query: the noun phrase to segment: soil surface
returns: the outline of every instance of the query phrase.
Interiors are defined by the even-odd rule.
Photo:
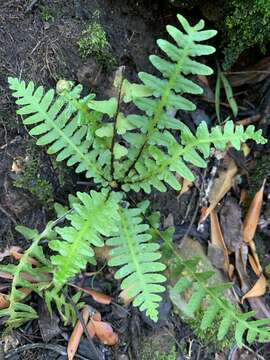
[[[176,9],[165,1],[151,1],[105,0],[81,1],[80,19],[77,15],[73,0],[0,0],[0,251],[11,246],[20,246],[23,251],[29,244],[15,230],[16,225],[21,224],[41,230],[49,220],[55,217],[52,206],[53,200],[66,205],[68,194],[91,187],[83,177],[55,165],[54,159],[49,158],[42,148],[38,148],[22,124],[20,117],[16,115],[14,102],[8,89],[7,80],[9,76],[18,77],[27,81],[31,80],[47,89],[55,86],[58,79],[68,79],[84,85],[85,93],[96,92],[100,98],[106,98],[111,88],[112,75],[118,66],[125,65],[128,78],[136,82],[138,71],[152,71],[148,56],[157,52],[156,39],[165,36],[165,24],[175,24]],[[161,306],[159,323],[155,325],[133,308],[126,310],[116,305],[100,307],[103,319],[110,322],[119,336],[119,346],[112,348],[96,345],[110,359],[123,360],[134,359],[151,360],[150,356],[142,358],[144,342],[153,337],[171,339],[176,347],[177,359],[257,359],[251,350],[245,353],[230,355],[231,349],[219,352],[201,342],[173,311],[167,293]],[[214,164],[210,162],[207,171],[197,171],[198,179],[193,188],[179,199],[173,190],[163,194],[155,193],[151,195],[152,208],[161,212],[163,226],[176,225],[175,241],[179,241],[185,235],[193,236],[205,247],[209,240],[209,221],[205,224],[203,232],[198,231],[199,210],[197,205],[201,199],[202,185],[208,176]],[[25,345],[30,348],[17,353],[10,351],[10,360],[52,359],[66,359],[65,350],[71,330],[60,323],[52,326],[59,329],[55,338],[44,343],[39,324],[35,321],[13,332],[13,341],[18,348]],[[114,69],[105,69],[92,58],[82,60],[79,54],[77,42],[96,10],[100,11],[100,21],[105,30],[117,63]],[[240,106],[239,119],[260,115],[257,125],[268,136],[270,113],[270,80],[266,76],[262,82],[240,86],[238,98]],[[256,173],[256,165],[262,154],[262,146],[250,145],[251,153],[250,162],[244,162],[238,153],[232,155],[242,170],[244,182],[256,190],[259,186],[251,176],[244,174]],[[201,116],[211,125],[215,123],[215,111],[209,95],[208,101],[199,100],[197,111],[193,115],[178,114],[192,128]],[[94,280],[96,288],[116,298],[119,290],[109,269],[105,268]],[[266,225],[259,234],[262,247],[262,262],[269,263],[269,229]],[[34,163],[34,176],[23,186],[17,186],[30,161]],[[87,340],[82,340],[77,359],[92,359]],[[181,9],[194,23],[201,15],[199,9],[190,11]],[[270,347],[263,344],[259,350],[264,359],[270,359]],[[262,211],[265,221],[269,218],[269,198]],[[39,179],[44,186],[44,194],[38,194],[33,189],[39,185]],[[263,177],[270,174],[270,165],[265,165]],[[263,148],[263,154],[267,157],[269,153],[269,144]],[[89,279],[84,282],[85,287],[94,285]],[[46,307],[40,302],[40,316]],[[233,189],[232,197],[238,196],[238,189]],[[227,112],[226,105],[222,110],[225,116]],[[266,199],[270,186],[266,186]],[[32,301],[41,301],[32,297]]]

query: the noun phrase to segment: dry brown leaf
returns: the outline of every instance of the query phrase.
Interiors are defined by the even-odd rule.
[[[265,179],[262,186],[260,189],[255,195],[251,203],[243,223],[243,234],[244,240],[248,243],[252,241],[254,237],[259,220],[262,205],[263,199],[263,195],[265,183]]]
[[[90,320],[86,326],[89,336],[92,338],[95,336],[95,327],[92,320]]]
[[[210,214],[211,226],[211,241],[213,245],[217,247],[223,251],[224,259],[224,270],[228,275],[229,273],[230,265],[229,260],[229,256],[227,248],[225,244],[223,236],[221,230],[217,214],[216,213],[214,209]]]
[[[182,197],[180,196],[187,192],[188,192],[193,185],[193,182],[186,179],[183,179],[181,182],[181,190],[177,196],[177,198]]]
[[[12,275],[9,273],[4,272],[0,271],[0,278],[6,279],[10,280],[13,279],[13,275]]]
[[[118,296],[120,301],[124,306],[128,306],[133,300],[135,298],[130,298],[128,294],[130,290],[131,289],[136,285],[134,284],[131,285],[125,289],[120,292],[119,296]]]
[[[103,344],[111,346],[115,345],[118,341],[118,336],[113,330],[110,324],[106,322],[100,321],[96,321],[92,319],[91,319],[95,329],[95,333],[96,335]]]
[[[241,301],[242,305],[244,300],[245,299],[253,297],[258,297],[264,295],[266,291],[267,285],[267,281],[263,274],[261,274],[260,278],[259,278],[251,289],[242,297]]]
[[[2,252],[0,252],[0,262],[6,257],[11,255],[11,252],[14,251],[18,252],[21,251],[21,248],[16,246],[10,246],[12,247],[7,248]]]
[[[96,302],[107,305],[111,303],[112,299],[110,296],[96,291],[89,288],[85,288],[77,286],[78,285],[72,284],[70,283],[69,285],[77,289],[86,293],[92,297]]]
[[[247,71],[233,72],[227,73],[226,76],[228,79],[232,87],[236,87],[241,86],[245,84],[254,84],[264,80],[265,78],[269,76],[270,72],[270,57],[265,57],[255,64],[250,67],[245,70]]]
[[[82,334],[83,334],[83,328],[81,323],[80,320],[78,320],[73,330],[68,343],[67,350],[68,360],[73,360],[74,357],[78,348]],[[84,323],[85,323],[86,325],[89,318],[89,311],[87,306],[85,306],[82,311],[82,315]]]
[[[4,309],[9,307],[9,303],[8,296],[5,294],[0,293],[0,309]]]
[[[248,255],[248,259],[252,269],[257,276],[259,277],[261,273],[261,267],[259,268],[257,264],[257,262],[252,255]]]
[[[225,170],[220,171],[219,176],[215,181],[213,187],[210,192],[209,197],[209,207],[205,210],[204,215],[201,221],[202,222],[206,219],[211,212],[217,205],[220,201],[231,188],[232,187],[234,178],[237,173],[238,169],[233,159],[227,156],[224,160],[224,166],[226,166]]]
[[[16,251],[16,249],[11,249],[10,252],[10,256],[15,257],[13,258],[17,260],[21,259],[24,254],[20,252]],[[28,262],[32,265],[37,266],[41,264],[35,259],[31,257],[28,257]]]

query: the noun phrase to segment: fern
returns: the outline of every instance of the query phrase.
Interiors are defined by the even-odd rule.
[[[24,281],[21,275],[25,271],[37,278],[38,283],[35,290],[39,293],[43,291],[46,303],[51,311],[53,302],[66,323],[74,315],[66,303],[63,292],[67,283],[90,263],[94,263],[94,247],[106,244],[110,247],[109,265],[119,267],[114,276],[122,281],[121,286],[133,299],[133,304],[156,322],[158,318],[158,308],[161,298],[160,293],[166,289],[162,284],[166,279],[161,272],[166,268],[159,260],[159,245],[152,229],[144,222],[146,203],[131,207],[126,193],[131,190],[150,193],[153,187],[160,191],[165,191],[168,185],[179,191],[180,186],[176,174],[193,181],[194,176],[188,165],[205,168],[211,145],[222,150],[229,144],[239,150],[241,143],[250,139],[263,144],[266,140],[250,125],[246,130],[241,126],[235,127],[232,121],[227,122],[224,127],[214,127],[210,132],[204,121],[193,134],[189,128],[171,114],[179,110],[192,111],[196,107],[186,96],[201,94],[203,89],[185,75],[211,75],[212,69],[195,60],[198,56],[211,54],[215,51],[213,47],[202,43],[217,34],[215,30],[204,30],[204,21],[192,26],[182,16],[178,15],[183,31],[168,25],[167,30],[174,43],[164,40],[158,40],[158,45],[164,54],[164,58],[156,55],[149,56],[154,69],[160,71],[160,77],[143,72],[138,74],[142,84],[132,84],[124,78],[122,69],[118,71],[115,81],[116,95],[107,100],[96,100],[94,94],[81,98],[82,87],[63,80],[58,83],[56,95],[53,89],[47,92],[41,87],[35,88],[33,82],[27,83],[9,77],[10,88],[19,107],[17,113],[23,117],[24,125],[31,126],[30,134],[37,137],[37,144],[47,146],[48,154],[55,154],[57,161],[66,161],[68,166],[74,166],[77,173],[83,172],[96,183],[96,189],[89,192],[78,192],[76,197],[71,198],[69,211],[63,215],[66,224],[57,227],[57,221],[50,225],[40,234],[30,230],[31,245],[17,265],[4,266],[3,270],[13,274],[9,309],[1,310],[0,315],[9,316],[9,324],[18,324],[37,316],[32,308],[22,303],[19,287],[24,286],[33,289],[33,284]],[[190,301],[188,311],[191,315],[207,295],[212,301],[202,323],[202,327],[209,327],[215,316],[215,311],[226,310],[219,337],[223,337],[232,321],[237,322],[237,337],[239,344],[245,330],[249,329],[248,338],[257,337],[257,329],[261,336],[268,336],[262,323],[248,321],[243,313],[233,316],[230,306],[220,298],[220,293],[204,284],[210,275],[194,272],[195,261],[182,264],[191,274],[198,287]],[[121,102],[133,102],[138,109],[136,114],[124,114],[121,110]],[[39,241],[45,237],[53,254],[46,259]],[[40,266],[32,267],[26,262],[30,255],[40,260]],[[178,284],[180,290],[193,284],[184,277]],[[52,281],[41,283],[44,272],[52,274]],[[152,214],[150,222],[157,229],[156,214]],[[75,299],[80,307],[79,296]]]
[[[40,294],[43,288],[47,287],[50,279],[43,273],[51,268],[50,263],[45,257],[42,248],[39,244],[40,240],[47,237],[51,231],[52,224],[50,222],[40,235],[36,230],[32,230],[22,226],[16,228],[24,237],[32,242],[31,246],[23,254],[17,265],[9,264],[0,266],[0,270],[8,273],[13,276],[10,294],[8,298],[9,303],[9,307],[5,309],[0,309],[0,316],[7,316],[8,318],[6,324],[9,328],[18,327],[26,321],[37,318],[37,313],[32,307],[21,302],[25,296],[25,293],[23,292],[23,288],[29,289]],[[38,261],[37,265],[33,265],[29,260],[30,256],[34,258]],[[33,283],[24,276],[24,274],[30,275],[37,282]]]
[[[262,342],[270,340],[270,319],[252,320],[256,312],[252,311],[245,313],[240,312],[236,307],[227,300],[223,295],[224,291],[232,286],[229,282],[216,285],[210,285],[210,280],[213,274],[212,272],[197,272],[196,269],[200,259],[196,259],[184,260],[179,254],[174,252],[174,254],[182,267],[182,271],[189,275],[189,279],[183,275],[170,292],[170,297],[177,307],[180,295],[187,289],[192,289],[192,293],[184,309],[186,316],[192,317],[203,304],[207,303],[200,326],[201,330],[205,330],[211,327],[219,316],[221,319],[218,329],[217,339],[222,340],[231,328],[234,328],[236,344],[241,348],[244,342],[243,336],[246,334],[247,341],[251,343],[256,340]]]
[[[161,298],[157,293],[163,292],[165,288],[159,284],[167,280],[166,278],[157,272],[163,271],[166,267],[161,263],[156,261],[162,256],[157,250],[159,249],[159,244],[149,242],[151,239],[151,235],[145,232],[150,228],[147,224],[142,224],[142,218],[140,217],[141,209],[137,208],[131,209],[121,209],[120,214],[121,219],[120,224],[119,235],[111,238],[106,242],[112,249],[109,254],[112,258],[108,261],[110,266],[121,266],[114,276],[118,279],[123,279],[121,287],[128,290],[128,294],[130,298],[134,298],[133,305],[139,307],[141,311],[146,310],[146,314],[156,322],[158,318],[158,313],[157,309]]]
[[[60,237],[60,239],[49,240],[49,247],[59,254],[51,257],[51,262],[55,267],[54,276],[53,280],[56,288],[59,289],[73,276],[79,273],[94,256],[94,252],[90,245],[100,247],[105,246],[101,236],[110,236],[117,232],[118,228],[117,219],[118,221],[118,204],[121,197],[119,193],[114,193],[108,194],[108,190],[100,193],[91,190],[90,195],[86,193],[76,193],[80,202],[72,203],[74,211],[67,215],[66,219],[70,222],[70,226],[60,227],[56,227],[55,231]]]
[[[9,78],[9,82],[10,88],[13,92],[13,96],[17,99],[16,103],[22,107],[16,113],[25,116],[23,121],[25,125],[36,125],[31,129],[30,134],[34,136],[40,136],[36,145],[50,145],[47,151],[50,154],[58,154],[55,160],[60,161],[67,160],[67,166],[77,165],[76,172],[81,172],[86,171],[86,177],[93,177],[96,182],[106,184],[101,167],[97,160],[99,155],[97,150],[90,151],[91,143],[85,139],[87,132],[87,125],[78,126],[78,122],[80,118],[77,110],[72,102],[66,103],[65,97],[59,96],[54,102],[54,97],[55,93],[52,89],[44,94],[44,89],[40,86],[35,91],[33,81],[26,85],[24,81],[20,81],[15,78]]]

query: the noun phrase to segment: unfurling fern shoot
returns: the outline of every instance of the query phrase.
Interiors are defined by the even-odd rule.
[[[20,274],[27,271],[34,276],[40,270],[27,264],[27,257],[34,256],[40,260],[40,266],[52,273],[51,280],[43,283],[42,289],[49,309],[54,298],[59,300],[55,303],[62,314],[65,306],[61,291],[74,276],[95,261],[94,247],[102,247],[105,243],[110,249],[108,266],[117,266],[115,277],[122,280],[121,288],[127,291],[134,304],[156,322],[158,318],[158,308],[166,279],[162,273],[165,267],[160,261],[159,243],[154,241],[150,227],[145,221],[144,211],[130,203],[126,192],[132,191],[150,193],[153,188],[163,192],[167,190],[167,185],[179,191],[178,175],[190,180],[195,179],[189,165],[205,168],[211,145],[222,150],[229,144],[236,149],[240,148],[241,143],[251,139],[261,144],[266,140],[250,125],[246,130],[241,126],[236,126],[229,120],[223,129],[218,126],[209,131],[206,123],[202,122],[194,133],[174,115],[178,110],[193,111],[196,107],[187,97],[201,94],[204,90],[186,75],[211,75],[213,69],[197,61],[196,57],[210,55],[215,51],[214,47],[203,44],[217,33],[213,30],[204,30],[203,20],[192,27],[183,16],[177,15],[182,29],[167,25],[167,31],[172,41],[158,39],[157,43],[164,56],[151,55],[149,60],[160,75],[156,76],[144,72],[138,73],[142,84],[133,84],[119,75],[115,83],[118,95],[107,100],[96,100],[93,94],[81,98],[82,85],[73,86],[71,82],[61,81],[57,88],[57,96],[53,90],[45,92],[42,86],[35,88],[33,82],[26,83],[15,78],[9,78],[9,85],[19,107],[17,113],[23,117],[23,123],[30,127],[30,134],[37,137],[37,144],[47,146],[47,153],[56,155],[56,161],[66,161],[68,166],[74,166],[77,173],[83,173],[97,185],[89,192],[79,192],[72,198],[65,225],[51,226],[49,232],[40,234],[29,232],[33,243],[17,265],[9,268],[9,272],[14,275],[10,297],[10,307],[0,311],[0,315],[8,316],[8,323],[12,326],[16,318],[20,323],[36,316],[35,310],[21,303],[21,295],[17,286],[26,286]],[[136,112],[126,115],[121,110],[121,102],[132,102],[137,108]],[[53,254],[50,258],[45,257],[39,241],[45,237]],[[207,326],[213,316],[212,311],[201,326]],[[199,301],[208,291],[201,287],[199,294]],[[194,298],[194,307],[200,302]],[[41,288],[34,289],[40,294]],[[193,305],[188,309],[193,312]]]

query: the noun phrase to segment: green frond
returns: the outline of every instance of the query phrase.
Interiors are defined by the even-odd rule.
[[[222,340],[232,327],[234,330],[235,336],[235,340],[238,346],[242,348],[245,334],[249,343],[256,341],[270,341],[270,319],[252,320],[255,312],[242,313],[224,297],[223,292],[232,286],[228,283],[215,285],[211,284],[211,272],[197,272],[198,259],[192,259],[186,260],[182,259],[178,253],[174,253],[182,267],[182,272],[185,273],[170,291],[170,297],[177,307],[181,302],[181,308],[188,317],[192,317],[201,306],[205,310],[199,327],[203,330],[207,330],[215,322],[221,318],[221,320],[218,326],[217,339]],[[191,294],[183,310],[183,301],[178,297],[187,289]],[[179,272],[178,276],[182,276]]]
[[[24,117],[23,121],[25,125],[35,125],[30,131],[30,135],[38,136],[37,145],[45,145],[49,146],[47,152],[50,154],[57,154],[56,160],[61,161],[66,160],[68,166],[76,165],[76,172],[81,172],[85,171],[88,178],[92,177],[98,183],[106,184],[101,167],[98,161],[99,152],[94,149],[90,151],[91,143],[86,140],[87,130],[87,125],[78,126],[79,116],[77,110],[72,102],[67,102],[64,96],[59,96],[55,101],[55,93],[52,89],[45,93],[42,86],[35,89],[33,81],[28,84],[15,78],[8,78],[9,85],[13,95],[17,99],[16,102],[20,107],[16,112]]]
[[[228,144],[239,150],[241,145],[248,140],[252,140],[262,144],[266,143],[266,139],[261,135],[262,130],[255,131],[255,126],[249,125],[245,130],[242,125],[234,126],[233,121],[227,121],[223,129],[220,125],[215,127],[209,132],[206,122],[202,122],[194,135],[185,124],[179,122],[180,135],[178,143],[174,137],[167,131],[161,132],[156,130],[152,138],[153,145],[146,145],[146,151],[136,163],[134,169],[126,179],[123,188],[126,191],[131,190],[138,191],[142,189],[149,194],[152,186],[161,191],[166,191],[165,182],[176,190],[179,190],[180,186],[175,177],[175,173],[190,181],[194,181],[194,176],[188,165],[193,165],[197,167],[206,167],[206,163],[205,159],[209,156],[211,145],[223,151]],[[161,149],[160,146],[167,147],[168,153]]]
[[[108,191],[97,192],[92,190],[90,194],[78,192],[77,196],[80,202],[72,202],[73,211],[65,217],[69,222],[69,226],[60,227],[56,227],[55,232],[59,235],[59,239],[49,240],[49,247],[57,253],[50,258],[51,262],[55,267],[53,280],[55,287],[59,290],[72,277],[79,273],[94,256],[94,249],[90,246],[102,247],[104,243],[102,236],[108,237],[114,235],[118,229],[117,223],[119,218],[118,209],[121,194],[113,192],[109,194]]]
[[[43,253],[42,247],[38,245],[41,239],[46,238],[51,231],[51,223],[49,223],[43,232],[39,234],[37,231],[19,225],[16,229],[29,240],[33,241],[28,249],[24,252],[16,265],[10,264],[0,266],[0,271],[7,272],[12,275],[11,290],[8,297],[9,303],[9,307],[5,309],[0,309],[0,317],[7,316],[8,320],[6,321],[7,331],[11,330],[13,328],[18,327],[29,320],[37,318],[37,312],[30,306],[22,303],[25,296],[24,292],[20,291],[20,288],[26,288],[36,292],[39,296],[42,288],[48,286],[50,280],[46,274],[44,274],[44,267],[48,271],[50,268],[50,263],[45,257]],[[36,259],[39,263],[39,264],[33,266],[30,260],[31,257]],[[31,277],[34,281],[30,281],[29,277]]]
[[[161,263],[157,261],[162,255],[158,252],[159,244],[150,242],[152,236],[147,232],[149,226],[142,223],[142,219],[140,215],[143,210],[136,208],[132,209],[120,209],[120,218],[119,233],[115,236],[107,240],[106,244],[113,248],[110,251],[111,258],[109,261],[109,266],[116,266],[120,267],[115,274],[116,279],[123,279],[121,286],[123,289],[127,289],[130,298],[134,298],[133,305],[139,307],[141,311],[146,311],[146,315],[149,316],[152,320],[157,321],[158,317],[158,308],[161,298],[158,294],[166,289],[159,284],[163,282],[167,279],[158,272],[165,270],[165,266]]]

